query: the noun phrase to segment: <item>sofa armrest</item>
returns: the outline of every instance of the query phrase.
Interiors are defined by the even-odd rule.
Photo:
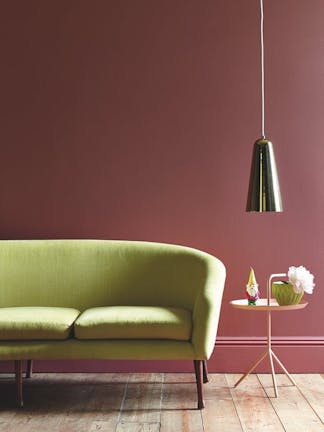
[[[193,313],[193,321],[192,342],[197,360],[207,360],[211,355],[214,348],[217,331],[223,292],[226,276],[226,272],[225,267],[221,261],[213,257],[209,260],[206,280],[204,285],[198,294],[195,303]]]

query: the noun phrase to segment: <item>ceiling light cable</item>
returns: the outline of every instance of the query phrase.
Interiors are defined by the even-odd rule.
[[[263,4],[263,0],[260,0],[260,24],[261,30],[260,28],[261,56],[261,132],[262,138],[265,138],[265,128],[264,101],[265,97],[264,80],[264,21]]]

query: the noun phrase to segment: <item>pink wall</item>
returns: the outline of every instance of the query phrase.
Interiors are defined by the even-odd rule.
[[[240,369],[248,346],[237,337],[264,336],[264,315],[231,310],[229,299],[242,297],[250,265],[254,267],[264,295],[266,279],[270,273],[286,271],[289,265],[305,265],[315,274],[317,287],[305,311],[281,313],[274,317],[274,335],[298,338],[300,347],[287,350],[287,358],[302,370],[317,370],[321,367],[318,353],[323,353],[324,263],[323,77],[324,1],[317,0],[265,0],[266,74],[266,132],[274,143],[281,183],[285,210],[283,214],[246,214],[245,205],[253,143],[260,136],[259,65],[259,2],[255,0],[173,0],[19,1],[2,1],[1,23],[1,79],[0,238],[80,238],[135,239],[185,244],[210,252],[224,261],[228,274],[219,329],[220,345],[210,365],[216,370]],[[305,357],[311,339],[315,355],[306,362]]]

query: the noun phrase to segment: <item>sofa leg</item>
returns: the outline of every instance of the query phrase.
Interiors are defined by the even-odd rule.
[[[22,384],[22,360],[15,360],[15,377],[16,383],[17,401],[18,407],[22,408],[23,406]]]
[[[26,378],[31,378],[33,370],[33,360],[27,360],[26,374]]]
[[[203,370],[202,372],[203,366],[203,361],[201,360],[194,360],[194,364],[196,379],[197,388],[198,402],[198,409],[202,409],[204,408],[203,391]]]
[[[205,383],[209,382],[208,375],[207,362],[205,359],[203,362],[203,383]]]

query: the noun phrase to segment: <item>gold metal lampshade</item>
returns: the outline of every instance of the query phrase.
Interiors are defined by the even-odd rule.
[[[246,211],[251,212],[282,212],[283,210],[278,176],[275,158],[272,143],[264,137],[255,142],[254,147],[251,170],[248,197]]]

